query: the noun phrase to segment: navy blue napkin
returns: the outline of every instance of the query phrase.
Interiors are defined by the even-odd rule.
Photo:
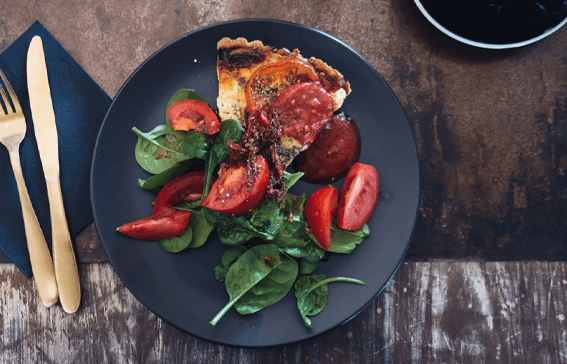
[[[39,22],[35,22],[28,30],[0,55],[0,66],[18,97],[27,121],[27,131],[20,148],[21,164],[27,188],[37,216],[49,246],[51,246],[51,228],[47,190],[35,137],[28,96],[26,69],[27,52],[31,39],[36,35],[42,37],[58,132],[61,184],[65,209],[71,236],[74,239],[81,231],[93,221],[89,190],[91,160],[99,128],[111,101],[109,97],[56,40]],[[0,249],[29,279],[32,275],[20,203],[7,149],[0,145]]]

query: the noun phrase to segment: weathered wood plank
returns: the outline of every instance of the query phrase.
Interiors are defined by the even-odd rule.
[[[0,363],[62,362],[87,363],[111,362],[130,363],[184,362],[197,363],[372,363],[407,362],[479,363],[492,362],[567,363],[567,326],[566,322],[567,282],[567,263],[511,263],[407,263],[402,266],[387,289],[357,317],[344,325],[320,337],[293,346],[260,350],[231,348],[208,343],[185,334],[163,322],[142,306],[124,286],[108,264],[82,264],[80,268],[83,297],[79,311],[74,315],[65,314],[58,305],[47,309],[39,304],[32,281],[28,281],[14,266],[7,264],[0,265]]]

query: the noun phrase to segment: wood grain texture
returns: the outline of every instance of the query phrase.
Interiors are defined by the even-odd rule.
[[[208,343],[183,333],[160,320],[141,305],[124,286],[108,264],[81,264],[80,271],[83,294],[81,306],[76,314],[66,314],[58,305],[47,309],[39,303],[32,281],[28,281],[13,265],[0,264],[0,363],[152,363],[173,362],[229,364],[234,363],[473,363],[566,363],[567,359],[567,296],[567,263],[521,262],[499,263],[435,263],[415,262],[403,264],[383,293],[351,321],[317,338],[292,346],[268,349],[239,349]]]

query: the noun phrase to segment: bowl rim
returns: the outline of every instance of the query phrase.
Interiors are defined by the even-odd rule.
[[[496,44],[474,41],[456,34],[446,28],[434,19],[424,7],[420,0],[414,0],[415,4],[428,21],[432,24],[439,30],[450,37],[456,40],[469,45],[481,48],[490,49],[506,49],[522,47],[540,40],[550,35],[567,23],[567,17],[554,27],[535,37],[524,41],[512,43]]]

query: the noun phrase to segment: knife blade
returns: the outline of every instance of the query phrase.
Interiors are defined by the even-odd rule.
[[[39,36],[35,36],[31,41],[27,57],[27,77],[30,105],[37,143],[41,161],[46,181],[49,201],[52,231],[52,250],[56,279],[59,291],[59,298],[64,311],[71,313],[78,309],[80,301],[80,286],[77,266],[68,227],[61,193],[58,142],[58,136],[48,77],[47,69],[42,41]]]

